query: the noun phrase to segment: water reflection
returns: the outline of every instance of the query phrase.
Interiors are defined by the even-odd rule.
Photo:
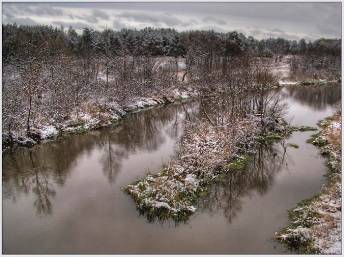
[[[293,86],[287,87],[282,89],[282,95],[285,99],[288,98],[292,98],[299,103],[304,104],[316,110],[320,110],[324,108],[329,105],[332,105],[339,102],[341,98],[341,89],[340,84],[333,84],[335,85],[321,86],[309,86],[303,87]]]
[[[35,196],[33,204],[38,214],[51,214],[53,209],[52,200],[56,193],[55,187],[64,185],[73,167],[77,165],[77,161],[83,154],[90,155],[94,151],[98,151],[102,154],[100,160],[103,173],[110,183],[114,183],[121,169],[121,164],[124,159],[138,152],[147,152],[156,151],[164,142],[168,137],[175,140],[182,132],[182,124],[185,117],[184,107],[180,105],[172,105],[132,114],[115,128],[108,128],[89,132],[86,134],[69,136],[61,140],[38,145],[30,149],[23,148],[19,148],[6,152],[3,156],[3,198],[15,200],[20,194],[31,195]],[[197,110],[197,103],[189,103],[187,108],[189,113]]]
[[[4,167],[7,167],[3,171],[3,189],[4,197],[16,201],[17,195],[21,193],[27,194],[32,193],[34,200],[33,204],[36,210],[37,214],[52,214],[52,205],[51,200],[56,194],[53,181],[61,185],[65,182],[60,179],[59,180],[61,173],[52,171],[51,166],[48,166],[46,162],[40,160],[41,156],[40,153],[31,150],[25,151],[22,149],[16,154],[11,153],[4,158]],[[25,165],[25,170],[21,169],[22,165]],[[10,177],[7,172],[11,173]]]
[[[286,164],[287,149],[283,144],[272,146],[266,146],[260,145],[249,166],[244,170],[240,170],[223,175],[211,189],[209,195],[202,200],[200,204],[203,211],[208,211],[211,213],[216,213],[221,209],[230,224],[233,220],[235,218],[242,208],[242,200],[244,196],[249,196],[256,192],[261,195],[266,194],[273,184],[274,178],[278,172],[282,170],[281,166]]]
[[[90,155],[94,151],[100,151],[100,160],[102,168],[102,172],[110,183],[114,183],[120,171],[123,160],[138,152],[150,152],[155,151],[169,138],[176,140],[182,133],[184,119],[198,119],[204,117],[205,113],[218,124],[234,122],[248,113],[256,112],[265,108],[267,104],[272,102],[271,99],[286,98],[291,98],[316,109],[320,109],[340,101],[340,87],[335,85],[330,87],[290,87],[271,93],[258,95],[251,94],[228,97],[221,97],[209,98],[202,101],[201,109],[198,102],[187,103],[158,108],[132,114],[120,123],[117,127],[88,132],[87,134],[70,136],[61,140],[38,145],[31,149],[20,148],[8,152],[3,155],[3,198],[15,200],[21,194],[31,194],[35,196],[33,204],[38,214],[52,214],[52,199],[56,195],[56,186],[63,186],[81,155]],[[259,173],[263,168],[257,166],[251,169]],[[270,152],[265,150],[261,154],[266,156]],[[231,180],[240,181],[240,178],[230,178]],[[262,191],[264,186],[255,189]],[[269,160],[273,165],[277,161]],[[211,201],[216,202],[221,205],[221,201]],[[214,194],[220,189],[215,189]],[[255,160],[254,165],[258,165]],[[265,159],[261,157],[257,159]]]
[[[322,183],[323,161],[318,157],[316,148],[305,143],[310,134],[298,132],[293,134],[290,143],[299,143],[300,149],[285,148],[286,143],[269,148],[263,148],[258,151],[248,170],[229,174],[210,189],[210,195],[201,200],[197,213],[191,217],[188,224],[177,227],[157,224],[148,224],[145,218],[139,217],[132,200],[121,191],[121,187],[143,176],[148,169],[155,171],[172,156],[176,141],[183,131],[184,119],[200,118],[205,114],[199,111],[199,102],[188,102],[183,105],[172,105],[130,115],[115,128],[93,131],[86,134],[70,136],[62,140],[35,146],[31,149],[18,148],[14,151],[3,154],[3,245],[5,253],[89,253],[144,253],[148,254],[157,253],[279,253],[279,250],[273,250],[268,240],[287,218],[286,210],[294,206],[297,202],[310,196],[318,191]],[[317,98],[299,88],[302,93],[293,88],[287,88],[274,92],[290,104],[289,113],[296,116],[296,125],[307,125],[314,126],[318,120],[330,115],[336,101],[340,101],[340,87],[315,88],[307,87],[318,95],[324,109],[317,111]],[[244,113],[261,109],[267,101],[261,100],[261,95],[253,98],[248,95],[230,99],[204,100],[204,107],[211,118],[219,124],[227,121],[228,117],[241,118],[240,111],[245,109]]]
[[[127,154],[125,149],[119,146],[113,144],[113,134],[108,131],[104,132],[107,136],[107,140],[103,142],[105,144],[102,146],[103,152],[101,159],[101,160],[103,164],[103,172],[104,174],[107,178],[110,183],[114,182],[121,168],[121,161],[122,159],[127,157]]]
[[[43,172],[45,167],[37,166],[32,156],[34,154],[31,152],[29,154],[32,166],[32,171],[34,175],[31,178],[31,180],[26,186],[32,187],[32,191],[35,196],[34,205],[36,208],[38,214],[52,214],[52,209],[51,198],[55,197],[56,192],[49,178],[49,174]]]

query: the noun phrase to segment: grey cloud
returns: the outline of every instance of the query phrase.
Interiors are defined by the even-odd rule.
[[[326,36],[333,35],[337,35],[339,39],[341,37],[339,32],[339,35],[338,33],[338,24],[341,24],[341,17],[328,15],[328,16],[324,18],[323,22],[316,24],[316,27],[320,35],[321,34],[322,34]]]
[[[146,23],[150,23],[156,26],[160,25],[165,24],[172,27],[175,26],[179,25],[183,26],[186,25],[186,22],[173,16],[166,13],[164,14],[160,14],[154,13],[150,14],[142,12],[124,12],[120,14],[115,18],[124,18],[133,21],[141,22]]]
[[[279,33],[284,33],[282,30],[275,28],[270,31],[274,32]]]
[[[109,15],[103,11],[101,10],[97,10],[97,9],[92,11],[92,14],[88,15],[87,14],[83,15],[76,15],[70,14],[69,17],[71,17],[73,19],[78,19],[83,20],[90,23],[96,23],[100,20],[105,20],[109,19]]]
[[[3,16],[6,18],[14,18],[15,16],[13,13],[9,12],[3,12]]]
[[[91,23],[97,23],[98,21],[98,17],[91,15],[75,15],[74,18],[75,18],[86,21],[86,22]]]
[[[255,36],[253,37],[262,38],[287,38],[293,40],[298,40],[302,39],[311,40],[311,38],[302,34],[297,33],[293,33],[285,31],[278,29],[271,29],[273,30],[266,29],[262,29],[257,28],[253,29],[249,29],[245,30],[245,34]]]
[[[117,29],[130,28],[137,22],[139,26],[168,27],[172,27],[180,31],[187,30],[209,28],[219,31],[225,32],[234,30],[245,31],[247,35],[259,36],[261,39],[276,35],[293,39],[301,36],[315,39],[319,37],[341,37],[341,3],[293,3],[289,2],[279,3],[233,3],[207,3],[203,2],[199,3],[174,3],[170,2],[160,3],[137,3],[131,2],[123,3],[80,3],[62,2],[58,3],[3,3],[3,19],[4,23],[14,22],[18,21],[23,22],[27,19],[28,24],[36,23],[44,18],[46,24],[56,23],[56,16],[59,16],[59,21],[72,26],[75,25],[80,27],[80,22],[84,22],[87,26],[100,29],[106,26],[113,26]],[[72,18],[75,22],[68,22]]]
[[[18,18],[17,20],[16,18],[16,23],[19,25],[37,25],[39,24],[30,18]]]
[[[80,22],[69,22],[57,21],[53,21],[52,24],[56,26],[63,26],[65,28],[72,27],[73,29],[80,30],[86,28],[93,28],[93,27],[86,23]]]
[[[220,19],[213,17],[208,17],[210,16],[206,17],[203,19],[203,22],[210,23],[215,23],[221,25],[225,25],[226,23],[226,22]]]
[[[130,29],[128,28],[133,28],[133,27],[125,23],[118,20],[114,20],[113,22],[113,26],[115,30],[121,30],[122,28],[126,28]]]
[[[93,16],[95,16],[101,19],[109,19],[109,15],[103,11],[101,10],[95,9],[97,10],[93,10]]]
[[[227,30],[221,27],[214,25],[202,25],[200,28],[200,30],[211,30],[219,32],[223,32],[224,33],[229,32],[229,30]]]
[[[12,23],[12,24],[16,23],[18,25],[26,25],[30,26],[39,25],[37,22],[30,18],[26,17],[22,18],[6,17],[6,19],[4,16],[4,23]]]
[[[17,3],[10,5],[10,3],[3,3],[3,12],[8,14],[9,12],[13,15],[45,15],[56,16],[60,16],[64,15],[64,12],[60,9],[43,4],[34,4],[30,6],[24,3]]]

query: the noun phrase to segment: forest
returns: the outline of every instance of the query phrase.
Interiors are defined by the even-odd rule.
[[[321,39],[309,42],[303,39],[298,41],[275,38],[259,40],[244,35],[235,31],[227,33],[220,33],[212,31],[196,31],[178,32],[173,29],[161,29],[147,28],[140,30],[123,29],[119,31],[109,30],[97,31],[86,28],[79,34],[73,29],[55,28],[51,26],[21,26],[9,24],[3,26],[3,130],[11,139],[14,134],[28,135],[36,128],[46,125],[57,124],[72,120],[73,126],[80,123],[80,113],[101,112],[104,107],[103,103],[114,103],[122,105],[140,97],[153,97],[169,95],[172,90],[183,91],[193,89],[207,92],[222,89],[239,92],[245,89],[257,86],[260,79],[276,85],[278,81],[269,74],[268,67],[284,55],[302,56],[302,58],[294,58],[292,67],[298,69],[306,64],[319,69],[332,66],[340,67],[341,39]]]
[[[90,58],[106,56],[157,56],[186,57],[192,51],[198,55],[212,54],[222,56],[234,56],[248,54],[259,56],[271,56],[275,54],[284,55],[288,54],[317,55],[339,55],[341,51],[341,41],[338,39],[319,39],[312,42],[307,42],[303,39],[298,41],[279,38],[273,38],[258,40],[251,36],[247,37],[241,33],[235,31],[226,33],[222,33],[211,31],[196,31],[178,32],[173,29],[163,29],[147,28],[140,30],[124,29],[117,31],[109,29],[101,31],[97,31],[85,28],[80,35],[72,28],[67,29],[41,25],[42,26],[20,26],[9,24],[3,26],[3,61],[8,62],[14,59],[23,59],[43,54],[52,58],[62,54],[68,56],[72,56],[82,58]]]

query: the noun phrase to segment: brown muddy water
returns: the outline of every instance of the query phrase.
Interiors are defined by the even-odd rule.
[[[185,108],[191,113],[198,113],[198,102],[193,102],[166,106],[131,114],[116,127],[98,130],[81,135],[70,136],[62,140],[38,145],[30,149],[19,148],[14,151],[3,154],[3,176],[2,180],[3,192],[3,254],[63,254],[67,253],[92,254],[138,253],[153,254],[176,254],[180,253],[219,254],[290,253],[283,246],[273,240],[274,233],[287,224],[287,210],[303,199],[310,197],[319,191],[324,179],[325,169],[324,162],[317,149],[306,141],[313,132],[295,132],[286,142],[299,144],[299,149],[288,147],[285,152],[281,144],[276,144],[268,149],[260,149],[248,170],[230,174],[212,188],[210,195],[200,201],[196,213],[190,217],[187,223],[175,224],[171,222],[148,222],[145,216],[140,216],[132,199],[121,190],[122,187],[142,177],[149,171],[156,171],[173,156],[176,149],[176,142],[183,132],[182,125],[185,118]],[[289,107],[285,117],[295,125],[304,125],[315,126],[318,121],[333,113],[341,98],[341,86],[329,86],[324,88],[314,87],[301,88],[297,87],[283,88],[278,92]]]

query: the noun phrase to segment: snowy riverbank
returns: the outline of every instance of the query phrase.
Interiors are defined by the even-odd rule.
[[[320,122],[321,132],[312,136],[309,142],[319,147],[322,155],[326,157],[328,170],[326,175],[327,181],[323,186],[320,193],[312,198],[299,203],[296,207],[289,212],[290,224],[276,235],[278,240],[284,243],[289,247],[304,253],[341,254],[341,113],[339,112],[334,115]]]
[[[126,187],[125,190],[134,200],[138,209],[141,213],[146,214],[149,220],[160,219],[172,219],[178,222],[187,220],[190,215],[196,211],[198,198],[206,194],[211,184],[215,183],[217,178],[222,174],[242,169],[244,169],[253,155],[258,144],[270,144],[283,138],[289,135],[293,129],[286,124],[282,118],[271,116],[262,118],[257,114],[247,114],[243,118],[238,120],[234,123],[224,122],[225,125],[215,126],[209,122],[210,118],[206,115],[207,119],[186,123],[185,133],[180,142],[178,154],[174,159],[164,166],[160,172],[148,175],[141,179]]]
[[[336,80],[317,79],[312,79],[308,80],[297,81],[287,80],[281,80],[277,83],[279,83],[279,86],[324,86],[330,84],[336,83],[340,83],[340,81]]]
[[[90,130],[108,126],[117,122],[123,118],[128,114],[159,105],[172,103],[178,101],[189,99],[198,95],[197,91],[189,87],[184,87],[183,89],[177,88],[172,89],[167,93],[161,96],[143,97],[132,99],[121,105],[117,102],[113,102],[106,99],[98,101],[84,103],[79,110],[74,110],[67,120],[59,123],[53,121],[37,122],[36,126],[32,127],[28,133],[24,131],[9,134],[4,132],[2,135],[2,146],[4,150],[13,146],[17,145],[19,146],[30,147],[38,143],[55,139],[66,134],[86,132]]]

